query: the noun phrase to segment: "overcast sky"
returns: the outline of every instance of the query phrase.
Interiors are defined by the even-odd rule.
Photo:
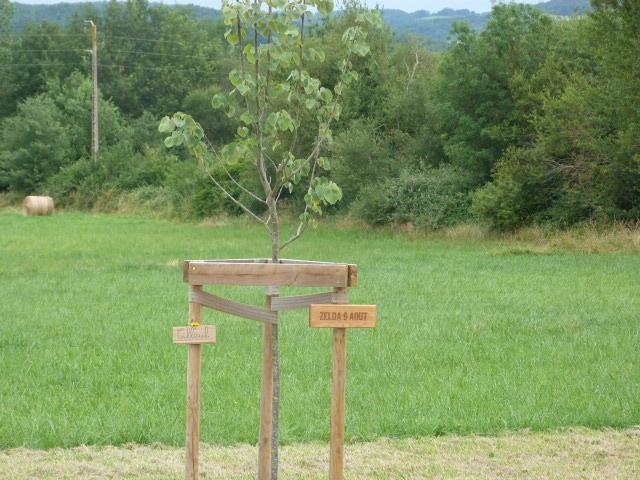
[[[377,3],[388,9],[399,9],[411,12],[418,10],[427,10],[433,12],[438,11],[444,8],[467,9],[478,12],[484,12],[491,9],[491,0],[385,0],[367,0],[368,5],[373,6]],[[189,4],[189,3],[216,8],[220,7],[221,0],[163,0],[162,3],[169,4]],[[45,4],[60,3],[60,0],[17,0],[18,3],[41,4]],[[537,3],[544,0],[519,0],[523,3]],[[67,2],[86,1],[87,0],[64,0]]]

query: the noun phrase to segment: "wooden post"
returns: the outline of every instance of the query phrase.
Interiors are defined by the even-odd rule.
[[[347,333],[346,328],[333,328],[333,366],[331,428],[330,449],[330,480],[344,480],[344,442],[346,402],[346,347]],[[348,290],[345,288],[335,288],[334,291],[338,294],[342,293],[348,295]]]
[[[198,476],[199,464],[198,466],[200,430],[200,394],[201,372],[201,344],[188,344],[187,403],[186,438],[186,463],[185,476],[186,480],[196,480]],[[191,325],[202,323],[202,306],[198,303],[189,303],[189,320]],[[202,290],[202,286],[195,285],[191,287],[195,290]]]
[[[90,23],[92,31],[92,81],[92,136],[91,149],[93,161],[97,162],[98,158],[99,142],[99,107],[98,84],[98,65],[97,32],[97,28],[93,21],[87,21]]]
[[[345,425],[345,397],[347,352],[346,348],[347,336],[347,328],[333,328],[333,374],[332,397],[331,429],[330,452],[330,480],[344,480],[344,447]]]
[[[347,328],[375,328],[377,319],[377,307],[373,305],[347,305],[339,303],[341,299],[348,302],[346,289],[336,288],[333,304],[309,304],[309,326],[313,328],[333,328],[333,362],[332,385],[331,433],[330,444],[330,480],[344,480],[344,450],[346,398],[347,340]]]
[[[274,327],[273,323],[264,323],[263,370],[261,402],[261,409],[259,443],[258,472],[258,480],[271,480],[271,462],[272,446],[273,424],[273,405],[272,400],[273,396],[274,382],[273,331]],[[271,308],[272,298],[277,296],[276,290],[269,287],[267,292],[266,301],[266,306],[269,311]]]

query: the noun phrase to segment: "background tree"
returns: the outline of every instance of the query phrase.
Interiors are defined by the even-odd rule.
[[[11,20],[15,11],[14,7],[9,0],[0,0],[0,35],[4,35],[8,32]]]

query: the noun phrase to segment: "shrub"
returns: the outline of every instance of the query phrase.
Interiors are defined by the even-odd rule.
[[[473,201],[472,212],[485,220],[491,228],[502,231],[512,230],[530,222],[534,216],[546,212],[555,199],[556,191],[554,179],[546,174],[545,165],[538,152],[529,149],[519,148],[510,148],[503,155],[497,165],[493,175],[493,181],[476,190],[471,196]]]
[[[412,222],[421,227],[432,230],[462,222],[469,218],[469,208],[470,202],[468,193],[469,183],[468,177],[456,168],[449,166],[443,166],[436,168],[430,168],[424,171],[403,171],[399,177],[388,179],[380,183],[365,187],[354,204],[353,214],[373,224],[381,224],[397,222]]]
[[[335,159],[332,163],[333,167],[331,177],[342,187],[344,203],[348,204],[355,200],[364,185],[376,183],[389,176],[398,174],[398,166],[393,162],[390,147],[383,135],[376,131],[374,126],[364,120],[354,121],[348,129],[338,135],[332,148]]]
[[[72,151],[63,119],[52,99],[42,96],[28,99],[20,105],[18,113],[2,122],[0,138],[0,190],[10,190],[23,193],[41,193],[40,189],[45,179],[56,172],[64,165],[69,162]]]

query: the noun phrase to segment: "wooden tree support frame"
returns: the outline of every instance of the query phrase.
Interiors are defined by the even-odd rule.
[[[278,323],[278,311],[308,308],[312,305],[347,304],[349,300],[348,289],[357,286],[357,266],[352,264],[330,263],[282,259],[277,264],[267,259],[191,260],[184,262],[184,281],[189,284],[190,322],[200,324],[202,320],[202,307],[208,307],[221,312],[264,323],[263,369],[258,464],[258,480],[271,480],[271,441],[273,429],[272,414],[273,374],[272,329]],[[199,344],[189,346],[188,369],[188,398],[185,479],[192,480],[198,478],[199,428],[201,350]],[[345,372],[336,376],[336,367],[346,372],[346,346],[343,354],[337,339],[344,345],[346,341],[346,328],[336,328],[334,334],[334,395],[343,399],[332,403],[331,479],[340,479],[344,477],[333,473],[344,468],[344,396]],[[204,291],[204,285],[267,286],[265,308],[242,304]],[[332,287],[330,292],[280,297],[280,287]]]

